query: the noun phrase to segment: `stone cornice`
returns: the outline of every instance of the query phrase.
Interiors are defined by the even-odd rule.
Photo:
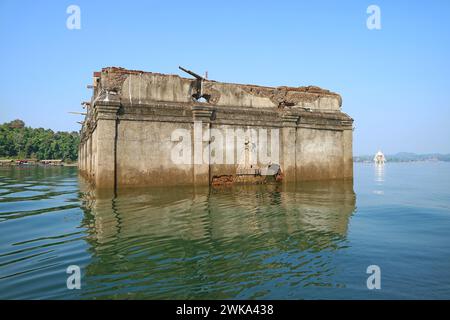
[[[296,127],[300,118],[300,115],[296,114],[284,113],[281,118],[283,127]]]
[[[235,126],[257,126],[277,128],[288,127],[306,128],[322,130],[352,130],[353,119],[343,112],[322,112],[308,111],[301,108],[249,108],[217,106],[209,104],[194,104],[157,102],[150,104],[130,104],[126,102],[115,100],[110,101],[100,100],[93,105],[94,116],[92,120],[83,130],[81,140],[85,142],[95,129],[98,120],[110,120],[139,121],[185,123],[191,123],[198,121],[209,123],[214,126],[226,125]]]
[[[192,109],[192,114],[194,121],[198,121],[209,122],[214,119],[213,118],[214,110],[213,108],[208,106],[196,105],[197,106],[192,106],[191,111]]]
[[[120,102],[114,101],[100,101],[95,104],[95,110],[94,108],[95,115],[95,119],[97,120],[101,119],[108,120],[112,120],[116,119],[118,111],[119,111],[121,106]]]

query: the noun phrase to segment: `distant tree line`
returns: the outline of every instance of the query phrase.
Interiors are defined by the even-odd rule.
[[[40,160],[47,159],[61,159],[65,161],[73,161],[77,160],[78,154],[78,147],[80,138],[79,133],[75,131],[71,132],[55,132],[49,129],[26,127],[22,120],[17,119],[8,123],[0,124],[0,157],[6,158],[27,159],[36,159]]]

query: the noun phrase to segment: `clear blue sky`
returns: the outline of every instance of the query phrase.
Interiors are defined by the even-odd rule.
[[[56,130],[78,130],[81,116],[69,115],[67,111],[81,111],[80,101],[89,100],[90,92],[85,85],[92,83],[92,72],[106,66],[115,66],[167,73],[179,73],[178,64],[201,73],[208,69],[210,80],[277,86],[317,85],[339,93],[343,96],[343,111],[355,118],[354,155],[373,154],[379,147],[386,153],[408,151],[421,153],[434,152],[450,153],[450,1],[182,1],[10,1],[0,0],[1,77],[0,82],[0,123],[20,118],[33,127],[47,127]],[[381,8],[381,30],[368,30],[366,26],[367,8],[372,3]],[[66,29],[67,6],[75,4],[81,8],[81,30]]]

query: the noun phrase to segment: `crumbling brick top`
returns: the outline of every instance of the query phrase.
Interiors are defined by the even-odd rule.
[[[132,70],[119,67],[107,67],[102,69],[100,73],[94,73],[98,77],[97,94],[101,94],[103,91],[116,93],[121,100],[139,104],[154,101],[185,103],[204,103],[214,105],[262,108],[270,108],[301,107],[313,109],[338,111],[342,104],[341,95],[316,86],[310,86],[292,87],[286,86],[272,87],[247,84],[226,83],[202,78],[187,78],[172,74],[164,74],[139,70]]]

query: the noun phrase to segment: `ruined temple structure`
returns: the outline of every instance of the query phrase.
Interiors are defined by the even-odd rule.
[[[81,141],[79,149],[79,172],[97,188],[118,188],[132,186],[194,185],[208,185],[217,177],[235,175],[242,163],[216,162],[208,155],[199,161],[195,159],[196,141],[204,151],[220,141],[212,137],[213,129],[245,133],[252,129],[278,133],[270,144],[280,147],[276,163],[281,169],[284,183],[308,180],[341,179],[353,179],[352,144],[352,118],[341,111],[342,101],[340,95],[314,86],[300,87],[269,87],[218,82],[206,79],[191,72],[192,78],[111,67],[94,72],[93,95],[90,102],[85,102],[86,116],[81,129]],[[174,139],[174,132],[181,130],[190,133],[190,138],[183,143],[192,144],[192,153],[183,153],[193,159],[190,163],[177,163],[173,161],[174,147],[179,141]],[[238,158],[237,151],[229,146],[230,139],[221,142],[224,150]],[[198,139],[195,132],[199,125],[203,134]],[[247,135],[244,143],[255,144]],[[257,163],[255,167],[260,168],[264,166]]]

